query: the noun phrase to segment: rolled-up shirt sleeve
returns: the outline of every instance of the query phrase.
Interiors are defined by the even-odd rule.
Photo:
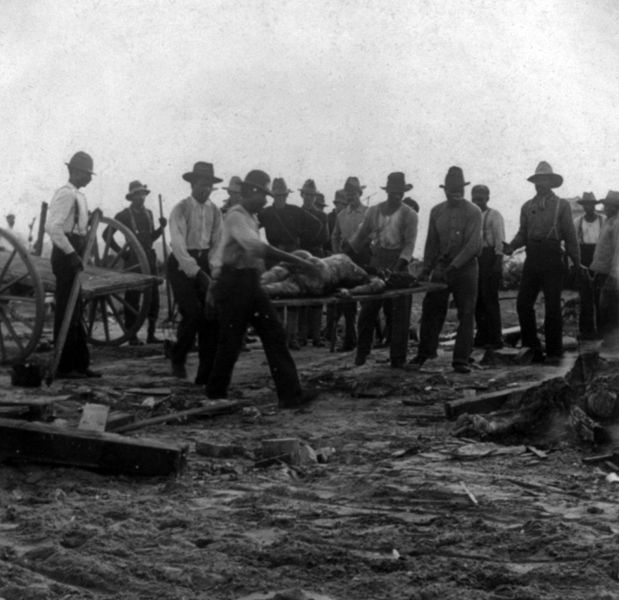
[[[75,251],[68,238],[65,232],[65,224],[72,221],[71,217],[74,213],[76,200],[75,194],[69,189],[63,188],[57,192],[50,203],[45,228],[54,246],[58,247],[66,254],[70,254]]]
[[[503,244],[505,241],[505,235],[504,220],[501,214],[496,210],[492,212],[491,228],[494,247],[495,255],[503,255]]]
[[[405,213],[403,233],[403,246],[399,257],[409,262],[411,261],[413,254],[417,237],[418,223],[418,217],[416,212],[410,209],[409,213]]]
[[[172,210],[169,221],[170,243],[173,253],[179,264],[179,268],[189,277],[195,277],[200,270],[197,262],[188,252],[186,241],[187,231],[187,223],[181,205],[177,205]]]

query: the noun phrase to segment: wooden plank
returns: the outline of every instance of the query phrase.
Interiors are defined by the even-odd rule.
[[[498,409],[510,400],[518,400],[527,392],[540,386],[542,382],[535,382],[535,383],[517,387],[508,388],[495,392],[485,394],[481,394],[474,397],[466,397],[459,399],[445,402],[445,411],[447,418],[452,419],[464,413],[479,413],[490,412]]]
[[[102,432],[106,430],[106,425],[109,412],[109,406],[95,403],[86,403],[83,408],[81,418],[77,428],[81,430],[96,431]]]
[[[113,411],[109,413],[106,424],[106,431],[116,431],[118,428],[133,422],[135,421],[135,416],[134,414],[121,411]]]
[[[182,420],[192,417],[211,416],[233,412],[243,407],[248,405],[248,402],[222,400],[209,402],[200,407],[171,413],[138,421],[116,428],[115,432],[122,432],[129,431],[153,425]]]
[[[180,471],[186,463],[187,446],[178,446],[151,440],[128,438],[117,434],[69,429],[60,429],[52,425],[26,422],[8,419],[0,419],[0,461],[5,462],[28,462],[72,466],[103,471],[109,473],[142,476],[155,476],[168,475]]]

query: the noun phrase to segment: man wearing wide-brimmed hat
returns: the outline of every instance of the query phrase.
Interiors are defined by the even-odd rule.
[[[467,185],[461,167],[453,166],[448,169],[444,184],[440,186],[444,191],[447,200],[435,206],[430,211],[428,232],[424,253],[424,263],[421,279],[429,278],[434,282],[447,284],[444,290],[428,292],[423,300],[418,353],[411,363],[420,367],[426,360],[436,357],[440,332],[444,323],[451,293],[456,305],[459,324],[452,359],[452,366],[456,372],[465,374],[470,373],[469,361],[473,343],[475,310],[478,287],[478,259],[481,249],[481,232],[482,218],[480,208],[464,199],[464,190]]]
[[[229,185],[222,188],[228,192],[228,198],[225,199],[222,205],[221,210],[222,214],[224,214],[233,206],[239,203],[241,198],[241,189],[242,179],[238,176],[235,175],[230,178]]]
[[[517,308],[521,330],[522,346],[533,349],[535,362],[559,363],[563,354],[561,300],[564,268],[562,242],[578,274],[582,273],[580,253],[569,202],[556,196],[553,190],[563,184],[562,176],[554,172],[550,164],[543,161],[538,164],[535,173],[527,179],[535,185],[536,195],[522,206],[520,217],[520,228],[510,244],[505,245],[505,253],[510,254],[521,246],[527,249],[517,301]],[[544,293],[545,311],[544,329],[546,358],[537,333],[535,303],[540,291]]]
[[[344,246],[358,255],[362,252],[368,241],[372,240],[370,265],[378,270],[407,271],[414,249],[417,233],[417,214],[402,202],[405,193],[414,187],[406,182],[404,172],[393,172],[388,175],[386,184],[383,188],[387,193],[387,200],[369,208],[357,233]],[[391,305],[391,324],[390,359],[392,368],[402,368],[406,361],[409,334],[410,314],[410,303],[407,297],[398,297],[391,300],[373,300],[362,303],[358,321],[358,339],[355,365],[364,365],[371,349],[376,319],[383,303],[388,301]]]
[[[340,253],[345,251],[344,243],[349,244],[361,227],[364,220],[367,209],[361,202],[361,197],[364,187],[357,176],[349,176],[346,180],[343,189],[347,204],[345,208],[338,213],[333,231],[331,235],[331,244],[333,253]],[[355,322],[357,311],[357,302],[352,302],[332,307],[336,312],[344,315],[345,321],[345,331],[343,344],[339,350],[344,352],[353,350],[357,343],[357,336]],[[362,253],[366,256],[357,258],[359,262],[369,262],[369,243]],[[330,334],[334,331],[332,326],[327,330]]]
[[[74,280],[84,268],[81,259],[88,227],[88,208],[86,196],[79,190],[90,183],[93,174],[93,158],[88,154],[80,150],[74,154],[68,163],[69,179],[67,183],[56,191],[49,205],[45,229],[49,235],[53,245],[51,260],[52,269],[56,278],[55,301],[54,338],[58,335],[65,313]],[[76,305],[61,355],[56,376],[62,378],[97,377],[101,375],[90,369],[90,358],[86,333],[82,320],[82,301],[80,296]]]
[[[162,217],[158,221],[159,227],[155,229],[153,212],[145,207],[145,201],[150,192],[147,186],[138,180],[129,182],[129,189],[124,198],[130,202],[130,206],[116,214],[114,218],[132,231],[138,240],[148,259],[150,270],[153,275],[157,275],[157,260],[153,244],[162,234],[168,220]],[[151,297],[148,315],[147,343],[162,343],[155,333],[160,304],[158,283],[154,282],[151,289]],[[125,301],[130,309],[124,312],[125,327],[131,328],[135,322],[139,307],[141,292],[127,291],[125,295]],[[139,264],[139,259],[137,255],[129,250],[124,259],[125,269],[130,268]],[[135,334],[129,341],[129,345],[139,345],[143,343]],[[116,241],[111,237],[109,245],[117,252],[121,250]]]
[[[603,215],[595,211],[595,207],[599,203],[592,192],[584,192],[576,202],[583,207],[584,214],[574,218],[574,225],[579,246],[582,266],[589,268],[593,259],[594,252],[602,230],[605,219]],[[581,339],[597,339],[594,288],[592,278],[594,273],[590,271],[590,277],[580,277],[577,283],[580,299],[579,328]]]
[[[264,208],[267,196],[271,194],[269,175],[262,170],[251,170],[243,180],[240,203],[230,209],[224,221],[222,237],[212,257],[212,272],[215,280],[210,291],[218,316],[220,333],[213,363],[207,375],[206,393],[209,398],[226,398],[232,373],[241,349],[247,325],[252,325],[261,340],[276,388],[280,408],[298,408],[316,396],[301,390],[296,367],[286,343],[286,335],[269,298],[260,283],[260,276],[264,269],[265,258],[275,262],[284,261],[298,266],[314,274],[317,268],[311,263],[299,257],[275,248],[260,239],[259,228],[255,215]]]
[[[215,176],[213,165],[207,162],[196,162],[192,170],[181,176],[191,185],[191,195],[180,202],[172,209],[169,220],[171,253],[168,260],[167,274],[181,317],[177,332],[177,341],[169,351],[172,365],[172,374],[180,378],[186,378],[185,364],[187,355],[193,345],[197,332],[199,361],[195,384],[206,384],[205,373],[210,372],[210,361],[213,356],[217,338],[217,322],[213,319],[206,319],[205,298],[210,279],[209,254],[221,238],[222,218],[220,211],[209,198],[214,184],[223,180]]]
[[[606,218],[594,254],[590,269],[594,274],[594,294],[596,310],[596,323],[598,335],[603,338],[603,347],[615,350],[619,345],[619,201],[619,191],[609,190],[606,197],[600,201],[603,205]]]

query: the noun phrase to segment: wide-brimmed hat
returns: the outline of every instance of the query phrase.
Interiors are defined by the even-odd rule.
[[[463,172],[461,168],[457,166],[451,166],[448,171],[445,177],[445,182],[440,187],[448,191],[460,189],[470,184],[471,183],[464,180]]]
[[[619,191],[609,190],[605,198],[599,201],[603,204],[607,204],[612,206],[619,207]]]
[[[326,207],[326,203],[324,194],[320,193],[317,193],[314,201],[314,205],[317,206],[322,207]]]
[[[488,186],[481,184],[475,184],[471,189],[471,198],[479,197],[488,198],[490,193]]]
[[[413,185],[405,182],[405,174],[402,172],[393,172],[388,175],[387,180],[386,186],[382,187],[383,190],[390,191],[399,191],[403,192],[411,190],[413,187]]]
[[[271,192],[273,196],[278,195],[287,195],[293,192],[288,187],[284,178],[274,178],[273,183],[271,188]]]
[[[141,183],[139,180],[135,180],[129,183],[129,191],[124,198],[131,201],[133,196],[141,192],[146,193],[143,195],[147,195],[151,192],[146,185]]]
[[[359,177],[351,176],[346,179],[344,187],[344,192],[353,191],[359,194],[361,194],[363,190],[366,186],[360,185]]]
[[[82,151],[77,151],[71,158],[69,162],[65,163],[68,167],[81,170],[90,173],[91,175],[94,174],[93,169],[93,160],[91,156],[87,153]]]
[[[320,193],[317,189],[314,179],[307,179],[299,190],[303,194],[316,196]]]
[[[561,175],[554,173],[550,164],[542,160],[538,165],[533,175],[527,178],[528,181],[534,183],[545,179],[549,181],[551,188],[561,187],[564,178]]]
[[[195,163],[192,171],[184,173],[181,178],[191,183],[198,178],[204,178],[208,179],[213,183],[224,181],[214,175],[214,169],[211,163],[199,161]]]
[[[221,188],[230,192],[241,192],[242,179],[238,176],[231,176],[228,186]]]
[[[242,184],[243,187],[247,187],[256,188],[264,192],[268,195],[273,196],[272,192],[270,188],[270,176],[265,172],[261,170],[251,170],[246,176]]]
[[[598,202],[593,192],[585,192],[582,194],[582,198],[579,199],[575,202],[582,205],[587,204],[597,204]]]

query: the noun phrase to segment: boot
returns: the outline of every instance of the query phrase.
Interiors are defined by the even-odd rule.
[[[164,342],[155,336],[156,324],[156,320],[152,319],[154,320],[149,320],[147,334],[147,344],[156,344]]]

